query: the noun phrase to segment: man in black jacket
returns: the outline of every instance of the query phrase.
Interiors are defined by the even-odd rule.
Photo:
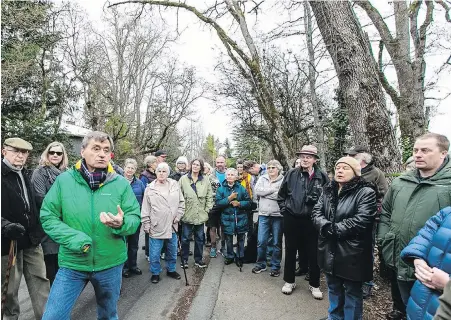
[[[18,297],[18,292],[22,275],[24,275],[36,319],[41,319],[43,315],[50,288],[49,280],[47,279],[43,253],[40,242],[44,234],[39,221],[39,214],[36,208],[34,192],[29,179],[29,174],[23,167],[32,148],[31,144],[20,138],[10,138],[5,140],[2,151],[3,159],[1,166],[2,177],[1,182],[1,213],[2,217],[1,226],[1,267],[2,289],[6,280],[6,276],[9,271],[9,280],[3,319],[19,319],[20,309]],[[11,246],[15,260],[9,254]]]
[[[284,276],[285,284],[282,289],[283,294],[291,294],[295,287],[296,252],[300,246],[305,244],[307,246],[309,265],[309,289],[315,299],[322,299],[323,295],[319,288],[320,282],[320,270],[317,261],[317,254],[318,234],[312,223],[311,216],[314,205],[316,204],[321,194],[323,186],[329,181],[328,176],[316,166],[317,157],[317,147],[310,145],[301,147],[303,148],[295,154],[301,159],[301,167],[290,170],[285,176],[278,194],[278,203],[281,210],[280,211],[284,218],[285,250],[285,257]]]

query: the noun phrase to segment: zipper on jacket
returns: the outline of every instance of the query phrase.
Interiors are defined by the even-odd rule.
[[[94,192],[95,191],[91,190],[91,207],[92,225],[92,245],[91,250],[93,266],[92,267],[94,273],[95,269],[95,259],[94,248],[95,240],[94,242],[95,230],[95,222],[94,203]]]

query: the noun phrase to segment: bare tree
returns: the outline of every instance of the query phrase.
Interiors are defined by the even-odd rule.
[[[316,62],[313,40],[313,31],[312,20],[313,20],[308,2],[306,0],[303,2],[304,8],[304,13],[305,31],[308,54],[308,59],[309,65],[308,70],[308,74],[310,93],[310,102],[312,106],[312,110],[313,114],[315,131],[315,141],[317,146],[320,159],[320,165],[324,170],[326,167],[326,158],[324,138],[323,117],[320,103],[319,103],[316,91],[316,77],[317,79]]]
[[[317,23],[334,64],[338,76],[340,89],[347,109],[350,126],[356,143],[370,147],[371,152],[375,155],[377,165],[386,172],[397,172],[400,168],[401,158],[394,132],[386,106],[384,94],[377,72],[375,61],[371,55],[369,42],[353,12],[350,3],[346,1],[331,2],[325,1],[310,1]]]
[[[396,107],[399,118],[399,123],[403,144],[410,151],[415,138],[427,130],[430,112],[429,108],[425,108],[425,80],[426,64],[425,57],[427,46],[428,30],[433,21],[435,2],[445,8],[447,21],[451,22],[449,14],[450,9],[445,1],[413,1],[409,6],[406,0],[392,2],[396,30],[392,32],[379,11],[368,1],[357,1],[353,2],[365,11],[378,31],[380,38],[378,58],[378,74],[380,81]],[[397,82],[397,88],[392,86],[384,71],[383,56],[384,47],[386,48],[396,72]],[[419,13],[422,6],[426,6],[426,15],[422,25],[418,24]],[[410,49],[413,43],[413,50]]]
[[[289,139],[283,130],[284,124],[280,115],[274,104],[274,100],[262,71],[260,56],[253,38],[250,33],[245,17],[246,7],[246,2],[231,0],[226,0],[202,11],[193,6],[189,5],[183,2],[145,0],[131,0],[114,3],[112,6],[128,3],[178,8],[186,10],[193,13],[199,20],[214,28],[218,36],[225,48],[230,58],[239,69],[242,75],[253,89],[253,93],[258,104],[258,107],[274,139],[277,143],[272,144],[271,147],[276,158],[280,160],[285,169],[289,167],[288,161],[290,152],[289,143]],[[239,28],[245,47],[242,47],[228,35],[224,28],[219,25],[214,18],[210,17],[216,14],[217,18],[227,15],[232,18]]]

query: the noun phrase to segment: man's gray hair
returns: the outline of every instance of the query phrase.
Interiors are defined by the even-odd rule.
[[[233,173],[237,178],[239,175],[237,169],[233,168],[228,168],[226,171],[226,176],[228,172],[229,172]]]
[[[370,164],[372,161],[372,155],[364,152],[365,153],[359,153],[354,156],[355,159],[359,161],[364,161],[366,164]]]
[[[165,169],[168,174],[170,170],[169,167],[169,165],[165,162],[161,162],[163,163],[159,163],[155,171],[156,172],[158,172],[160,170]]]
[[[129,158],[127,159],[126,159],[124,163],[124,167],[126,167],[128,165],[132,165],[136,168],[134,169],[137,169],[138,165],[137,161],[135,159]]]
[[[267,167],[272,166],[276,167],[278,170],[279,174],[283,173],[282,172],[283,168],[279,161],[277,160],[271,160],[267,163]]]
[[[91,140],[97,141],[99,142],[103,142],[107,139],[110,143],[111,151],[114,151],[114,144],[112,138],[106,133],[99,131],[92,131],[87,134],[83,139],[81,146],[82,149],[85,149],[88,145]]]
[[[147,156],[144,160],[144,164],[146,167],[147,168],[151,167],[149,166],[151,165],[157,161],[157,158],[155,156],[151,155]]]

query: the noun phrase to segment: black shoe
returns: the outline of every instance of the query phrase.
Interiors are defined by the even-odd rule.
[[[304,281],[309,281],[310,280],[310,276],[309,273],[307,273],[304,279],[306,280]]]
[[[142,246],[142,250],[145,250],[146,247],[144,246]]]
[[[122,272],[122,276],[125,278],[129,278],[130,276],[130,271],[128,270],[123,270]]]
[[[300,276],[307,275],[308,273],[308,269],[305,269],[297,268],[295,272],[295,276]]]
[[[273,270],[270,272],[270,276],[273,277],[279,277],[280,275],[280,271],[278,270]]]
[[[181,264],[182,269],[188,269],[188,262],[186,261],[182,261]]]
[[[234,259],[230,259],[226,258],[224,260],[224,264],[227,265],[229,265],[233,263],[234,261]]]
[[[190,257],[191,255],[192,257],[193,253],[190,249],[189,254]]]
[[[386,315],[386,319],[389,320],[404,320],[406,319],[406,315],[403,313],[397,310],[392,310],[391,312]]]
[[[207,247],[211,247],[211,242],[206,242],[205,246]]]
[[[372,286],[367,284],[364,284],[362,285],[363,299],[367,299],[371,297],[372,291]]]
[[[136,275],[142,275],[142,271],[138,268],[132,268],[134,269],[130,269],[130,272]]]
[[[160,280],[160,276],[158,275],[152,275],[151,278],[151,282],[155,284],[159,282]]]
[[[196,266],[200,268],[205,268],[208,266],[202,261],[198,262],[196,262],[195,265]]]
[[[167,275],[167,276],[177,280],[180,280],[181,279],[181,275],[175,271],[173,272],[169,272],[168,270]]]
[[[234,247],[238,247],[238,243],[234,243],[233,246]]]

